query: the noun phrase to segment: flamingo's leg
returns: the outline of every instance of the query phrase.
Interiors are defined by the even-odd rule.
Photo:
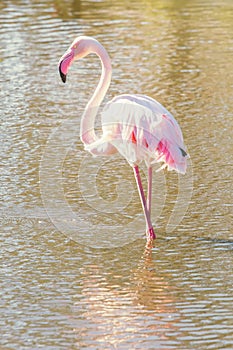
[[[150,216],[151,216],[151,209],[152,193],[152,167],[149,167],[148,170],[148,182],[147,199],[147,209]]]
[[[139,194],[141,201],[144,214],[146,222],[147,228],[148,240],[152,240],[156,238],[153,227],[151,223],[150,214],[147,208],[147,205],[145,196],[142,184],[138,166],[135,166],[133,167],[135,179],[137,184]]]

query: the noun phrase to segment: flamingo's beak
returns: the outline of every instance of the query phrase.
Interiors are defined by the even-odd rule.
[[[59,65],[59,70],[60,76],[64,84],[66,81],[66,73],[65,75],[62,71],[61,65],[62,67],[62,60]]]
[[[59,70],[60,76],[64,84],[66,82],[66,78],[68,70],[71,64],[74,59],[74,51],[73,49],[69,49],[62,57],[60,60],[59,65]]]

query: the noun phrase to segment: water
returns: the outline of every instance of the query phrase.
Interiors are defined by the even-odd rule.
[[[227,349],[233,349],[232,239],[233,203],[232,192],[233,111],[232,88],[233,9],[231,1],[133,1],[39,1],[4,1],[0,5],[1,121],[1,254],[0,309],[1,349]],[[113,80],[106,100],[118,94],[128,92],[147,94],[157,99],[173,113],[181,125],[191,158],[187,175],[178,179],[176,174],[155,173],[154,186],[153,217],[158,238],[153,248],[146,248],[142,213],[130,167],[119,157],[108,159],[93,159],[85,153],[79,139],[79,124],[82,111],[96,84],[100,71],[98,59],[90,57],[73,66],[66,85],[61,83],[57,70],[57,62],[74,37],[83,34],[93,35],[109,50],[113,66]]]

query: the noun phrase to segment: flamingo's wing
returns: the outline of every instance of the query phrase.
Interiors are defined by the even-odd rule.
[[[134,95],[123,95],[115,98],[109,103],[105,107],[102,114],[102,122],[103,134],[108,136],[111,143],[126,159],[131,165],[139,164],[142,160],[149,161],[150,155],[149,157],[150,150],[154,151],[159,141],[154,137],[152,132],[161,121],[159,115],[154,114],[152,110],[143,103],[144,101],[138,98]]]
[[[143,159],[148,165],[156,162],[164,162],[165,166],[170,170],[175,170],[184,173],[186,169],[186,153],[181,130],[175,119],[160,103],[149,97],[142,95],[122,95],[115,98],[107,104],[102,113],[102,119],[103,137],[107,138],[112,145],[124,156],[131,165],[139,164]]]

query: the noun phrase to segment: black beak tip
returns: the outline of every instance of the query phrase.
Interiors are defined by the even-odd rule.
[[[59,66],[59,70],[60,76],[64,84],[66,81],[66,74],[64,74],[61,70],[61,63]]]

